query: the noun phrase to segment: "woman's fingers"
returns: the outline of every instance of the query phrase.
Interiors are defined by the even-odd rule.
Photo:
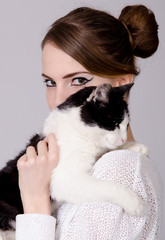
[[[49,134],[45,139],[45,140],[48,144],[48,150],[50,154],[52,154],[58,151],[58,147],[56,139],[54,134]]]
[[[56,138],[54,134],[49,134],[45,139],[45,140],[48,145],[48,150],[49,160],[53,163],[54,167],[56,167],[58,163],[59,157],[59,149],[57,143]]]
[[[52,158],[56,160],[54,161],[58,161],[55,159],[58,159],[58,148],[55,136],[54,134],[50,134],[43,140],[38,142],[37,147],[37,154],[35,148],[33,146],[29,146],[26,150],[26,160],[29,161],[33,161],[37,158],[38,159],[43,157],[45,158],[49,153],[49,158],[52,159]],[[25,156],[24,159],[25,161]]]
[[[31,159],[37,158],[36,157],[37,155],[34,147],[30,146],[26,149],[26,152],[28,160]]]
[[[37,154],[35,149],[33,146],[29,146],[26,150],[26,154],[25,154],[18,160],[17,165],[18,168],[26,164],[26,166],[29,162],[30,164],[29,166],[38,162],[43,161],[45,162],[45,160],[51,163],[52,168],[54,168],[57,166],[59,158],[59,151],[56,139],[54,134],[49,134],[46,138],[38,143],[37,148],[38,154]]]
[[[17,162],[17,166],[18,170],[22,167],[27,160],[27,155],[25,154],[21,156]]]
[[[46,155],[48,151],[48,149],[46,141],[42,140],[43,141],[38,142],[37,147],[38,154],[39,156]]]

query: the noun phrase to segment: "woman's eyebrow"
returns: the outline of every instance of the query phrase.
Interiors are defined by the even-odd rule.
[[[80,74],[85,74],[83,73],[91,74],[88,72],[84,71],[80,72],[82,71],[78,72],[76,72],[70,73],[64,76],[63,79],[64,79],[75,76],[75,75]],[[43,73],[42,72],[42,76],[46,78],[48,78],[52,80],[54,80],[52,78],[47,75]]]
[[[43,73],[41,74],[42,76],[43,77],[53,80],[52,78]]]
[[[75,75],[85,73],[89,74],[89,72],[83,71],[81,72],[76,72],[68,74],[63,77],[63,79],[75,76]]]

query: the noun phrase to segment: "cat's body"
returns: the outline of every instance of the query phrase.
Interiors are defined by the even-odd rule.
[[[89,201],[110,201],[119,205],[123,208],[130,214],[138,216],[142,214],[143,208],[142,202],[132,190],[126,189],[120,184],[113,182],[100,180],[95,178],[90,175],[90,171],[96,160],[104,153],[122,146],[126,142],[127,136],[127,128],[129,121],[129,116],[127,104],[123,99],[124,94],[130,89],[131,85],[123,87],[113,88],[108,84],[104,84],[96,88],[92,87],[86,88],[73,95],[64,103],[52,111],[45,123],[43,134],[34,136],[29,144],[35,147],[42,138],[50,133],[55,133],[60,151],[60,158],[58,166],[53,172],[51,182],[51,198],[59,202],[63,201],[75,203],[79,203]],[[15,220],[15,216],[23,211],[18,186],[18,176],[16,164],[19,157],[26,152],[23,151],[13,160],[9,162],[5,168],[0,171],[0,187],[1,191],[0,204],[0,227],[3,231],[12,229],[10,222]]]
[[[110,201],[119,205],[125,209],[129,214],[139,216],[142,212],[142,203],[135,193],[131,189],[126,189],[118,183],[108,181],[108,182],[97,179],[90,175],[89,173],[96,160],[100,156],[107,151],[115,149],[121,146],[126,142],[127,136],[127,128],[129,121],[129,115],[127,105],[123,98],[126,89],[122,88],[113,88],[111,89],[109,84],[100,85],[97,89],[91,87],[71,97],[71,102],[68,101],[60,106],[51,113],[46,122],[44,128],[44,135],[48,135],[50,133],[54,133],[57,137],[60,150],[60,160],[57,168],[53,171],[51,183],[51,196],[59,202],[63,201],[75,203],[80,203],[88,201]],[[79,95],[80,102],[77,100]],[[74,102],[74,96],[76,101]]]

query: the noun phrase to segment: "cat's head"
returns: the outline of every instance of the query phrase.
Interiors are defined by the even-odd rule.
[[[75,128],[82,134],[87,136],[89,141],[91,140],[103,148],[114,149],[126,142],[127,138],[127,130],[129,122],[129,116],[128,105],[125,100],[125,96],[127,96],[129,91],[133,84],[129,84],[117,87],[112,87],[109,83],[105,83],[96,87],[92,86],[83,89],[70,96],[66,101],[57,107],[58,111],[65,113],[67,112],[67,116],[65,125],[69,124],[68,123],[69,119],[71,119],[69,127],[75,129]],[[79,115],[81,123],[79,122],[79,118],[72,113],[69,118],[69,112],[75,113]]]
[[[100,143],[103,147],[107,147],[113,149],[118,147],[127,141],[127,130],[129,122],[129,116],[128,105],[125,99],[125,97],[128,93],[133,84],[129,84],[117,87],[112,87],[110,84],[106,83],[94,88],[90,94],[86,99],[81,107],[81,111],[80,112],[82,121],[86,124],[91,126],[98,126],[100,129],[100,136],[103,136]]]

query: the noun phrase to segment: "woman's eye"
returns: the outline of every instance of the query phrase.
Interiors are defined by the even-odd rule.
[[[44,81],[47,87],[56,87],[56,82],[50,79],[45,79]]]
[[[72,82],[71,86],[79,86],[84,85],[89,82],[93,79],[93,77],[90,79],[89,79],[82,77],[77,77],[73,79]]]

